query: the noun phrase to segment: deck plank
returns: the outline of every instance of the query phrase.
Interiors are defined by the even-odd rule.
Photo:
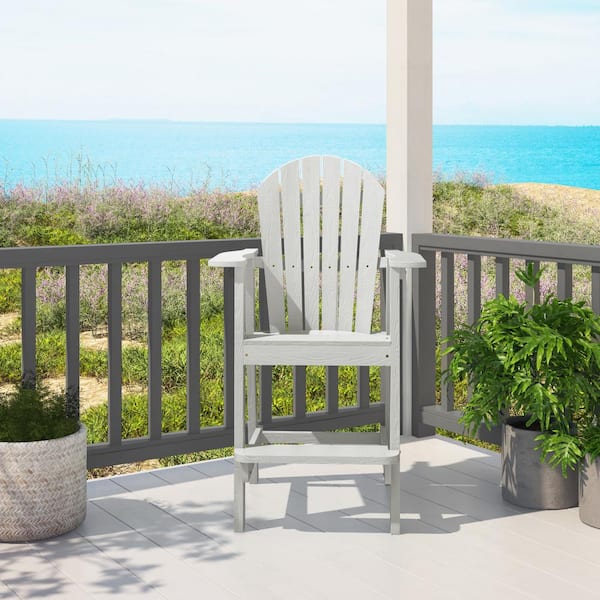
[[[0,544],[0,598],[114,598],[189,599],[191,591],[216,600],[254,599],[319,600],[329,598],[388,600],[402,598],[465,600],[515,598],[520,600],[563,597],[600,598],[600,533],[579,522],[576,509],[557,511],[530,511],[503,502],[499,486],[499,458],[496,453],[436,437],[422,439],[404,438],[401,457],[401,536],[388,535],[388,488],[384,485],[381,467],[366,465],[278,465],[261,467],[259,485],[247,485],[247,532],[238,535],[232,531],[232,459],[222,459],[89,482],[88,516],[75,532],[49,541],[18,545]]]

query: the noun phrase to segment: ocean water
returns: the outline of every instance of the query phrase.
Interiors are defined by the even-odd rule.
[[[333,154],[353,159],[377,174],[385,175],[385,129],[384,125],[321,124],[198,123],[194,122],[114,120],[110,121],[26,121],[0,120],[0,184],[10,187],[19,184],[51,184],[64,181],[78,181],[109,185],[121,180],[130,183],[162,184],[182,190],[200,186],[246,189],[257,184],[272,170],[288,160],[310,154]],[[522,182],[542,182],[600,189],[600,127],[490,126],[434,126],[434,171],[441,176],[484,174],[489,181],[497,183]]]

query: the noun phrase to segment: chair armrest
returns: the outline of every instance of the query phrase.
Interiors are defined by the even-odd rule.
[[[208,266],[215,267],[227,268],[244,266],[249,261],[258,255],[258,249],[254,248],[240,250],[223,252],[208,260]]]
[[[387,267],[394,269],[407,268],[423,268],[427,266],[425,259],[419,254],[411,252],[396,250],[385,250],[385,256],[387,263]]]

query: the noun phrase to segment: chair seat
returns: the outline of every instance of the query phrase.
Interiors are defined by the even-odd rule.
[[[347,365],[351,366],[374,365],[390,365],[392,353],[392,344],[390,336],[385,332],[370,334],[345,331],[319,330],[312,330],[307,332],[277,333],[266,333],[256,332],[245,337],[242,345],[245,364],[262,365]]]
[[[399,459],[400,450],[390,450],[386,445],[362,444],[349,445],[343,444],[301,444],[297,445],[267,445],[235,449],[235,460],[240,463],[279,464],[372,464],[381,465],[392,464]]]

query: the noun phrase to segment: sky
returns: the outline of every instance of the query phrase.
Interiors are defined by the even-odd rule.
[[[383,123],[385,119],[385,0],[0,0],[0,119],[164,119],[190,121],[316,122]],[[434,0],[434,122],[440,124],[529,124],[600,125],[600,0]]]

